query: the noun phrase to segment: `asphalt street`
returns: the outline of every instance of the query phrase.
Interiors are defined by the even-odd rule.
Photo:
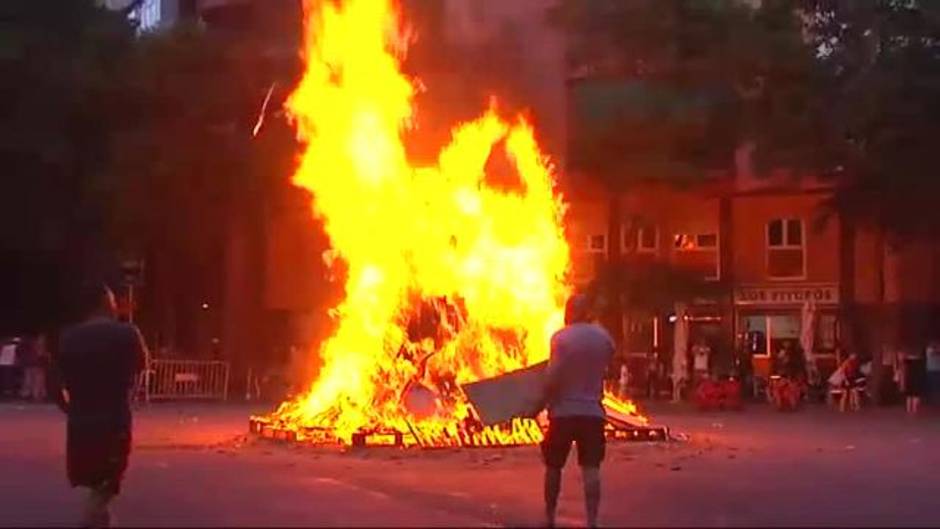
[[[156,404],[137,412],[134,451],[124,490],[115,507],[117,522],[129,526],[537,526],[541,519],[541,466],[536,448],[441,450],[430,451],[382,449],[347,451],[286,446],[245,436],[248,415],[261,409],[242,405]],[[661,405],[649,409],[650,415],[687,439],[681,442],[610,445],[603,473],[604,484],[601,523],[606,525],[705,526],[940,526],[940,472],[940,416],[931,414],[909,419],[898,409],[868,409],[856,414],[841,414],[819,407],[792,414],[779,414],[759,405],[740,412],[702,414],[681,406]],[[79,492],[68,488],[64,473],[64,419],[55,408],[43,405],[2,404],[0,412],[0,526],[69,526],[77,519]],[[582,525],[582,503],[578,470],[572,465],[566,473],[559,516],[562,525]]]

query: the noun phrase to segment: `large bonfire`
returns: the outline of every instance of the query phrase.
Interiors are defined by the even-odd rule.
[[[421,166],[409,162],[403,138],[413,116],[416,81],[402,73],[401,62],[408,45],[394,0],[305,1],[305,75],[285,105],[305,148],[292,182],[311,192],[313,213],[322,218],[334,252],[345,264],[343,300],[332,312],[338,327],[318,349],[322,366],[307,394],[281,405],[270,420],[294,429],[327,431],[341,444],[362,432],[408,432],[437,444],[464,434],[473,413],[459,385],[522,368],[547,359],[550,335],[563,324],[563,303],[570,290],[566,277],[571,262],[562,224],[565,205],[556,191],[551,164],[540,150],[530,125],[521,117],[507,122],[492,105],[478,119],[455,126],[450,143],[441,149],[436,164]],[[537,442],[542,434],[533,421],[517,421],[497,432],[509,442]],[[507,175],[486,175],[490,165],[512,171],[519,186],[492,186],[488,182]],[[425,405],[408,406],[408,395],[427,395]],[[509,164],[489,164],[490,156],[505,156]]]

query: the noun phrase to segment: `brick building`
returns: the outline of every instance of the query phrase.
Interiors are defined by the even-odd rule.
[[[681,189],[665,184],[639,184],[620,197],[621,241],[610,241],[610,195],[583,179],[570,197],[569,228],[576,282],[586,286],[612,258],[612,245],[618,245],[623,262],[635,267],[651,263],[689,273],[713,287],[710,295],[677,296],[676,301],[688,304],[691,342],[703,336],[717,353],[712,364],[720,371],[731,367],[732,355],[744,350],[751,353],[754,373],[765,377],[771,372],[770,358],[788,340],[799,344],[805,323],[812,321],[814,336],[813,357],[824,375],[834,369],[841,357],[853,351],[874,359],[876,368],[890,363],[890,350],[923,346],[935,326],[940,293],[938,245],[931,241],[907,241],[892,247],[881,233],[870,227],[848,225],[825,207],[834,190],[833,183],[805,179],[797,181],[785,176],[755,178],[744,163],[726,176]],[[639,310],[626,304],[620,337],[621,351],[633,368],[642,372],[653,348],[672,353],[673,307]],[[812,318],[807,321],[806,308],[813,308]]]

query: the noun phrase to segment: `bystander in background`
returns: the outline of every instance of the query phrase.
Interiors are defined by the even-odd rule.
[[[927,383],[926,361],[923,349],[916,348],[908,348],[901,356],[900,366],[902,391],[905,397],[907,413],[913,415],[918,413],[921,401],[924,396]]]
[[[16,385],[18,365],[17,358],[17,352],[19,339],[13,339],[3,343],[0,347],[0,398],[4,398],[10,396],[17,387]]]
[[[48,365],[48,357],[43,336],[28,336],[21,341],[17,349],[17,356],[23,369],[23,373],[20,391],[20,398],[40,403],[46,399],[46,372]]]
[[[700,337],[692,347],[691,349],[693,364],[693,375],[696,384],[705,379],[709,376],[712,350],[704,337]]]
[[[934,338],[929,341],[926,350],[927,391],[928,403],[932,405],[936,405],[940,404],[940,340]]]

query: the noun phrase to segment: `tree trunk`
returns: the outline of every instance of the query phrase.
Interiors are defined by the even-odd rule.
[[[836,362],[841,362],[844,357],[853,352],[861,353],[866,347],[870,348],[870,344],[862,335],[863,323],[859,320],[862,316],[861,311],[856,302],[856,267],[856,246],[857,230],[853,220],[846,218],[840,218],[839,243],[839,285],[841,305],[841,313],[839,317],[841,327],[840,332],[839,356]]]
[[[606,279],[608,283],[607,287],[607,308],[605,322],[620,349],[624,344],[623,305],[623,258],[622,251],[623,229],[623,217],[620,191],[610,192],[609,205],[607,248],[607,264]]]
[[[872,363],[872,386],[871,395],[876,404],[885,403],[892,373],[891,365],[884,365],[892,359],[884,356],[896,354],[900,346],[901,302],[901,280],[898,263],[899,257],[887,237],[883,229],[879,229],[876,244],[877,251],[880,258],[877,262],[879,279],[878,308],[875,315],[880,320],[876,330],[877,338],[873,340]]]
[[[728,355],[725,359],[729,366],[734,366],[734,357],[737,352],[738,344],[735,339],[734,304],[734,294],[732,289],[734,284],[733,267],[734,249],[733,242],[734,238],[733,227],[733,199],[729,196],[722,196],[719,202],[719,277],[721,282],[732,287],[727,290],[725,295],[719,301],[719,307],[721,319],[722,334],[730,338],[727,342],[720,344],[720,348],[724,350],[720,355]]]

